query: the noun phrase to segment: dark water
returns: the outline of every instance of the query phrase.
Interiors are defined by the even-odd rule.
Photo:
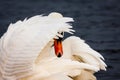
[[[97,75],[98,80],[120,80],[120,0],[0,0],[0,37],[5,32],[8,26],[11,22],[13,23],[20,19],[22,20],[26,17],[30,17],[39,14],[47,14],[54,11],[62,13],[65,16],[73,17],[75,21],[74,26],[74,28],[76,31],[75,35],[80,37],[86,41],[91,47],[98,51],[104,56],[106,60],[105,62],[107,63],[108,67],[106,73],[105,71],[101,71],[95,74]]]

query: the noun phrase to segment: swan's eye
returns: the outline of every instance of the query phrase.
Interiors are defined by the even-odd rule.
[[[62,35],[63,36],[64,36],[64,32],[58,32],[58,34]]]
[[[64,32],[59,33],[63,36],[64,36]]]
[[[62,40],[64,36],[64,32],[58,32],[58,37],[57,35],[58,39],[58,40]]]

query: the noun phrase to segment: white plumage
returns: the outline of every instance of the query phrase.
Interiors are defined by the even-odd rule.
[[[0,80],[73,80],[71,79],[78,80],[89,80],[87,79],[83,79],[83,75],[82,77],[80,75],[88,73],[91,73],[88,75],[92,75],[95,72],[101,69],[106,71],[106,65],[103,61],[104,59],[102,55],[101,55],[97,52],[89,47],[84,41],[79,38],[74,36],[70,37],[63,41],[63,50],[64,54],[61,58],[57,58],[54,54],[54,48],[52,47],[54,39],[54,38],[63,37],[62,35],[58,34],[58,32],[66,32],[71,33],[75,31],[71,29],[73,27],[67,22],[73,22],[73,19],[68,17],[63,17],[61,14],[57,13],[52,13],[48,16],[44,16],[38,15],[30,18],[23,21],[19,21],[14,24],[10,24],[6,33],[1,37],[0,42]]]

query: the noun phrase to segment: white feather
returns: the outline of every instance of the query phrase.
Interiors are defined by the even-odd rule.
[[[50,76],[57,74],[61,74],[60,75],[62,74],[68,76],[66,75],[70,75],[69,71],[76,70],[77,69],[82,70],[83,69],[87,69],[95,71],[96,71],[100,70],[98,68],[91,65],[86,64],[82,63],[80,63],[77,61],[73,61],[69,59],[65,59],[59,58],[61,59],[54,57],[50,57],[52,58],[47,58],[46,60],[46,58],[41,60],[37,65],[35,65],[33,70],[34,72],[34,74],[28,78],[26,79],[29,80],[36,80],[49,77]],[[75,74],[77,75],[80,73]]]
[[[73,79],[65,75],[61,74],[56,74],[42,79],[43,80],[73,80]]]
[[[6,33],[1,37],[0,42],[0,80],[57,80],[72,80],[72,78],[75,80],[73,77],[83,74],[83,72],[87,73],[87,72],[83,70],[86,70],[95,72],[101,69],[105,70],[106,68],[106,64],[102,61],[104,60],[103,56],[94,50],[89,47],[84,41],[77,37],[70,37],[63,41],[63,50],[64,54],[60,59],[56,57],[55,56],[54,52],[54,48],[52,47],[54,39],[59,37],[63,37],[64,36],[57,33],[60,32],[67,32],[73,34],[73,32],[76,32],[72,29],[72,26],[67,22],[73,22],[73,19],[68,17],[63,17],[61,14],[57,13],[51,13],[50,15],[46,16],[39,15],[32,17],[28,19],[24,19],[24,21],[19,21],[13,24],[10,24]],[[78,59],[73,59],[73,58],[75,54],[78,58],[82,59],[82,61],[76,60]],[[92,74],[94,73],[89,72]]]
[[[78,55],[77,56],[82,58],[82,59],[85,63],[93,65],[101,69],[106,70],[105,66],[106,68],[106,64],[101,60],[104,59],[103,56],[94,50],[81,39],[78,37],[72,36],[70,37],[65,40],[64,39],[63,46],[64,51],[63,51],[65,55],[62,56],[65,58],[70,58],[74,55]]]
[[[0,42],[0,65],[0,71],[2,74],[2,76],[8,77],[18,73],[23,73],[30,74],[26,72],[28,71],[32,71],[32,67],[33,67],[35,61],[39,54],[42,50],[47,44],[50,41],[54,38],[59,30],[63,30],[64,33],[64,28],[68,28],[70,27],[67,22],[73,21],[73,19],[72,18],[64,17],[57,19],[51,18],[47,16],[38,16],[40,15],[29,18],[31,19],[26,19],[23,21],[19,21],[13,24],[10,24],[6,33],[1,37]],[[21,67],[21,68],[20,69],[14,68],[12,68],[13,66]],[[25,67],[23,69],[21,66]]]

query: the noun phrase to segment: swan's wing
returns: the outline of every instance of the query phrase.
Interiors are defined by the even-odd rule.
[[[64,50],[65,53],[63,54],[68,54],[65,56],[73,56],[74,58],[75,59],[82,62],[90,64],[94,66],[98,67],[103,70],[106,70],[106,64],[102,61],[104,60],[103,56],[96,51],[92,49],[89,45],[85,43],[86,42],[78,37],[73,36],[71,37],[70,37],[65,40],[64,40],[63,44]],[[69,47],[70,46],[72,47]]]
[[[44,59],[43,60],[39,62],[40,63],[36,65],[34,69],[34,74],[33,74],[29,77],[27,77],[21,80],[35,80],[42,79],[40,80],[45,79],[48,77],[51,77],[52,80],[52,77],[50,76],[55,76],[57,74],[61,75],[61,74],[66,76],[70,75],[69,71],[70,72],[77,69],[80,70],[86,69],[96,71],[100,70],[96,67],[92,66],[88,64],[82,63],[77,62],[79,61],[73,61],[70,59],[65,59],[53,57],[52,58],[48,58]],[[80,72],[76,74],[76,75],[80,74]],[[62,78],[60,79],[62,80]]]
[[[41,80],[73,80],[73,79],[65,75],[61,74],[57,74],[50,76],[43,79]]]
[[[13,80],[13,78],[17,78],[15,79],[28,75],[30,75],[33,70],[33,67],[36,59],[39,54],[48,42],[52,40],[57,34],[57,32],[62,30],[63,31],[68,32],[72,31],[68,28],[72,28],[67,22],[73,21],[73,19],[71,18],[66,17],[60,18],[54,18],[47,16],[41,16],[37,15],[39,16],[35,16],[27,20],[26,18],[24,21],[19,21],[14,24],[11,24],[8,29],[6,33],[1,37],[0,42],[0,74],[2,74],[2,77],[9,80],[12,78],[12,79]]]
[[[96,80],[96,78],[93,74],[93,72],[85,70],[81,70],[81,74],[77,76],[73,77],[73,80]]]

